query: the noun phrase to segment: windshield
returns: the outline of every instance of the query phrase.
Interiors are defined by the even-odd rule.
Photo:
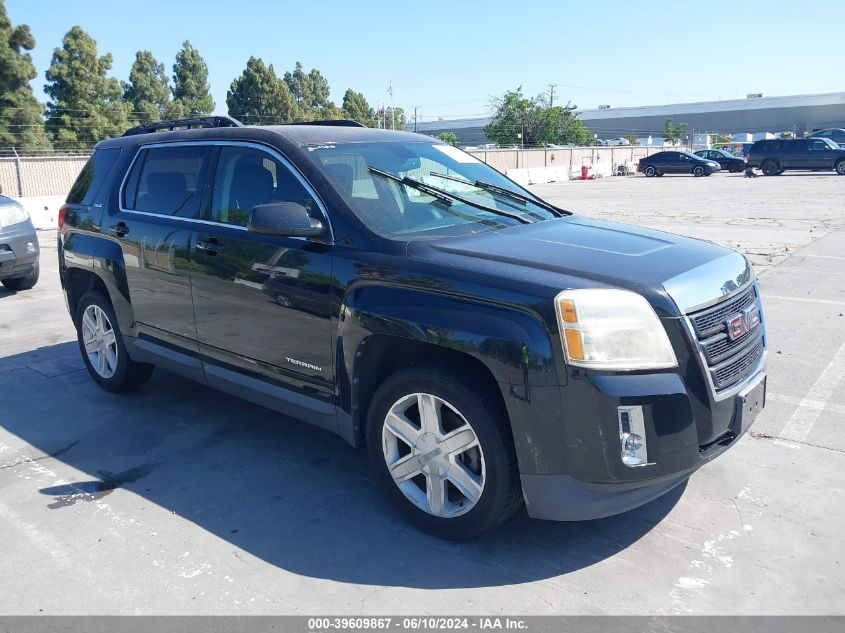
[[[327,144],[308,147],[309,158],[321,169],[366,226],[383,237],[402,239],[434,238],[472,233],[551,219],[561,214],[519,187],[483,162],[450,145],[421,142],[405,143],[367,143]]]

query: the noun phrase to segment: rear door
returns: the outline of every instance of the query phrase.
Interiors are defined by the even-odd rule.
[[[104,229],[120,242],[123,252],[131,304],[139,335],[185,349],[196,351],[197,339],[190,285],[190,244],[192,220],[197,216],[212,148],[208,145],[174,144],[145,145],[139,149],[122,186],[119,211],[104,219]]]
[[[783,142],[785,146],[784,159],[782,165],[791,169],[811,169],[812,158],[809,154],[809,149],[810,141],[803,139]]]
[[[332,279],[332,254],[330,244],[305,239],[257,234],[247,230],[248,211],[256,205],[280,201],[298,202],[307,208],[328,227],[322,208],[302,177],[275,151],[251,144],[222,144],[217,148],[212,178],[211,194],[191,239],[193,304],[203,362],[208,382],[240,380],[246,375],[253,379],[274,381],[302,395],[333,403],[333,375],[330,318]],[[215,385],[227,389],[225,383]]]

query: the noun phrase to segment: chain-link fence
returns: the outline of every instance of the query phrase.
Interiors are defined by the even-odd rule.
[[[90,152],[57,155],[49,153],[21,155],[13,150],[0,154],[0,194],[18,198],[24,197],[66,195],[89,156]]]

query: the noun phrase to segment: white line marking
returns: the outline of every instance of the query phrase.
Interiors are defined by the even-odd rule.
[[[845,375],[845,343],[843,343],[817,380],[812,386],[780,434],[780,438],[801,442],[806,440],[823,408],[808,406],[811,401],[821,402],[826,406],[828,401],[832,396]]]
[[[841,260],[845,260],[845,257],[841,256],[820,255],[804,254],[798,254],[795,256],[799,257],[813,258],[826,259]]]
[[[845,306],[845,301],[828,300],[820,299],[815,299],[803,297],[792,297],[776,295],[770,295],[764,293],[763,296],[766,299],[793,301],[809,303],[814,303],[832,305]]]
[[[772,393],[766,393],[766,399],[802,407],[804,407],[821,411],[825,410],[837,413],[845,413],[845,406],[823,401],[784,395]]]

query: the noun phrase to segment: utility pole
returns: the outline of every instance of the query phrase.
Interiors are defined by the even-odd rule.
[[[550,89],[549,106],[550,108],[553,107],[554,102],[555,90],[556,86],[557,88],[557,84],[549,84]]]
[[[414,132],[417,132],[417,114],[418,106],[414,106]]]

